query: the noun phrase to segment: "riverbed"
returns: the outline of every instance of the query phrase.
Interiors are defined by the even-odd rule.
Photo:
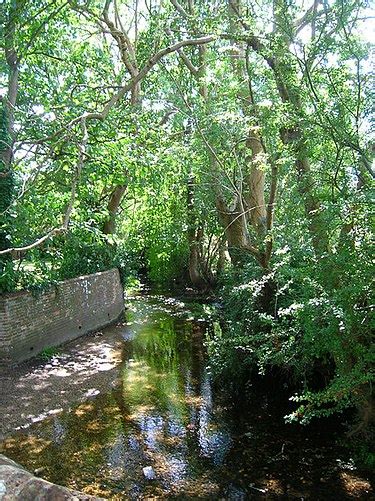
[[[31,471],[50,481],[87,493],[114,500],[137,499],[339,499],[370,499],[374,497],[370,479],[365,473],[357,471],[348,451],[336,444],[341,430],[330,425],[318,424],[308,428],[284,424],[282,411],[268,393],[255,392],[240,407],[223,388],[214,390],[204,343],[210,322],[202,305],[196,306],[190,299],[146,292],[127,299],[126,319],[118,324],[66,344],[55,355],[48,354],[20,366],[2,378],[2,452]]]

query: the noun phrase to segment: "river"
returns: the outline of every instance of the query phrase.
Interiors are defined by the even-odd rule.
[[[30,470],[55,483],[113,500],[136,499],[323,499],[371,499],[374,495],[369,479],[355,468],[347,450],[336,444],[341,431],[331,422],[317,424],[308,428],[285,424],[278,399],[255,389],[240,406],[223,388],[214,390],[207,363],[203,340],[211,322],[204,315],[204,308],[185,298],[176,298],[146,292],[127,300],[128,308],[125,321],[64,345],[55,355],[23,364],[5,378],[2,407],[3,429],[2,452]]]

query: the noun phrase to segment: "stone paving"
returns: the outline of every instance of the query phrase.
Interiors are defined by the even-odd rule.
[[[76,491],[72,491],[64,487],[53,484],[35,476],[25,470],[15,462],[0,454],[0,500],[3,501],[91,501],[104,499],[87,495]]]

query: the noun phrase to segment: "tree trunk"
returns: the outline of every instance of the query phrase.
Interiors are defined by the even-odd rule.
[[[14,179],[12,167],[14,142],[14,112],[17,99],[18,91],[19,61],[14,46],[14,42],[16,11],[18,7],[17,2],[14,1],[10,9],[8,22],[4,30],[5,38],[5,59],[8,70],[8,86],[7,95],[0,100],[0,178],[0,251],[7,249],[12,245],[8,236],[11,232],[11,228],[12,220],[6,212],[12,202],[14,195]],[[0,277],[5,278],[4,270],[7,264],[11,259],[11,254],[7,254],[0,257]],[[1,285],[1,289],[7,290],[8,286],[6,280]]]
[[[247,156],[247,163],[250,167],[250,172],[245,178],[245,198],[250,222],[261,241],[265,236],[266,232],[266,215],[265,192],[265,171],[259,163],[265,152],[263,146],[261,139],[255,128],[250,128],[246,144],[251,154]]]
[[[318,198],[314,191],[314,181],[311,171],[310,162],[305,145],[306,139],[304,131],[300,125],[303,112],[300,96],[300,84],[298,74],[291,57],[289,47],[292,41],[292,37],[295,30],[289,11],[291,7],[283,0],[275,0],[274,7],[275,26],[281,42],[283,54],[275,56],[267,61],[274,73],[276,85],[282,102],[290,105],[294,111],[296,116],[294,125],[280,130],[280,137],[284,145],[290,145],[294,152],[298,191],[303,202],[313,247],[318,257],[328,250],[328,236],[327,227],[322,217],[322,208]],[[275,48],[275,54],[280,54],[280,48]]]
[[[205,268],[201,251],[203,235],[203,229],[201,226],[197,226],[197,220],[195,212],[195,204],[194,200],[195,182],[194,176],[190,173],[187,185],[187,208],[188,228],[187,235],[188,233],[189,256],[189,274],[192,285],[200,289],[204,289],[209,286],[211,281],[205,272]]]
[[[115,187],[110,196],[107,208],[109,213],[109,218],[104,222],[103,233],[106,234],[114,234],[116,227],[116,216],[122,200],[127,188],[127,185],[123,184]]]
[[[266,214],[265,191],[265,170],[262,165],[265,159],[265,149],[259,129],[258,123],[255,111],[255,105],[251,81],[251,77],[247,62],[247,54],[242,43],[232,39],[232,45],[237,48],[232,52],[231,57],[233,69],[241,85],[238,97],[240,99],[242,110],[245,116],[252,118],[256,125],[250,126],[247,134],[246,145],[247,149],[246,160],[245,173],[243,181],[243,194],[246,205],[246,219],[250,222],[261,244],[266,234]],[[229,4],[229,18],[232,32],[237,34],[240,30],[238,15],[241,15],[241,0],[232,0]]]

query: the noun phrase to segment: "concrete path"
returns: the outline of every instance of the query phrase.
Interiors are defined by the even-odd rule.
[[[123,341],[127,330],[126,325],[120,324],[106,328],[93,335],[87,335],[61,346],[57,355],[46,361],[37,358],[24,363],[0,375],[0,404],[1,412],[0,435],[0,442],[18,430],[24,430],[34,423],[44,419],[50,415],[66,411],[102,391],[107,392],[111,386],[115,384],[118,379],[121,360]]]

